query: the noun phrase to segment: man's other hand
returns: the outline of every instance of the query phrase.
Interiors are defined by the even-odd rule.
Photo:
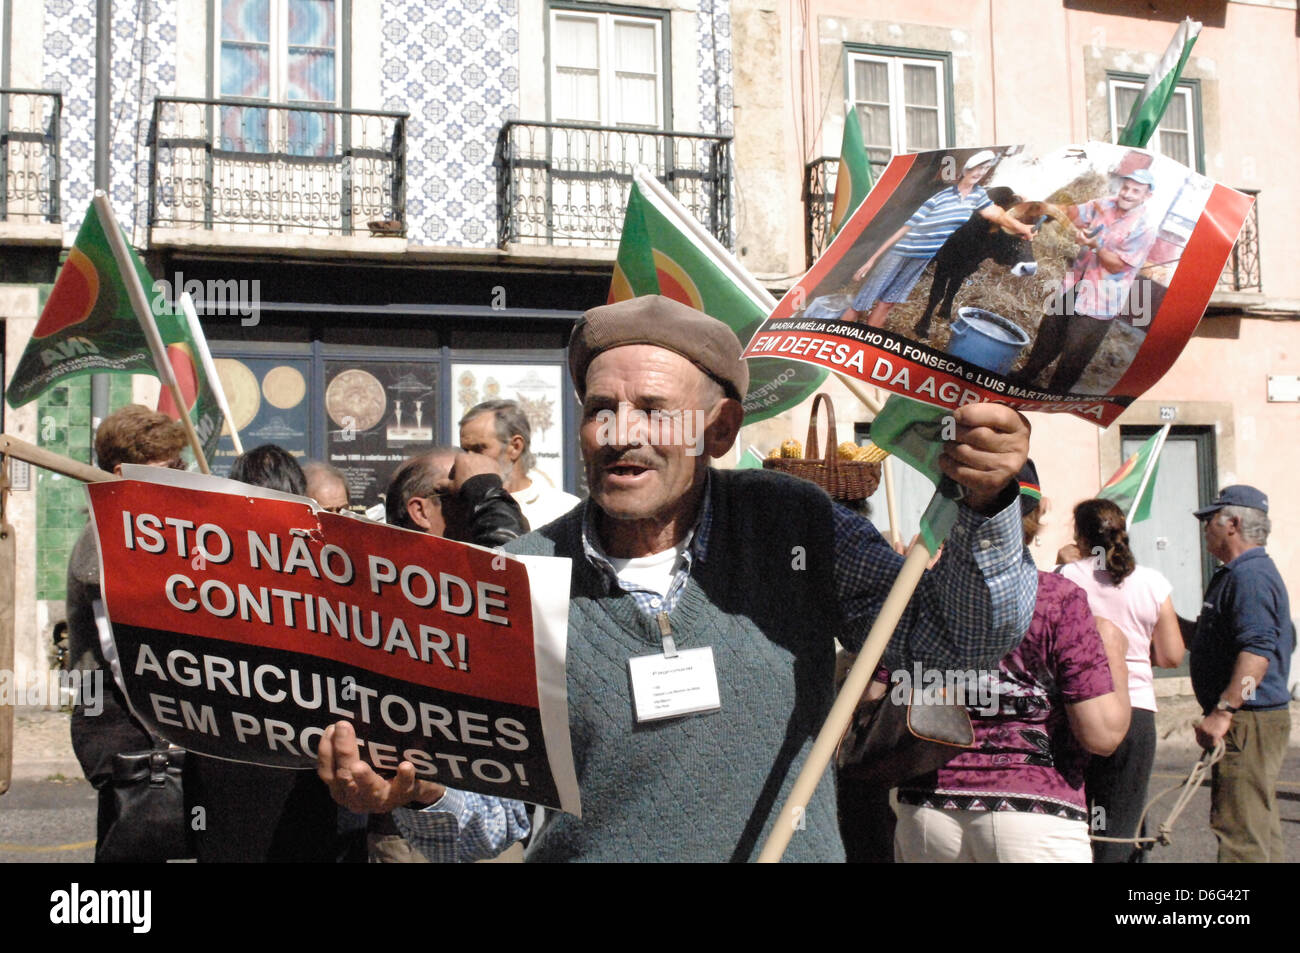
[[[501,465],[499,461],[480,453],[462,451],[457,454],[448,476],[437,484],[436,490],[440,493],[458,495],[467,481],[476,475],[491,474],[501,477]]]
[[[318,748],[318,775],[328,788],[335,801],[354,813],[385,813],[414,801],[424,804],[434,804],[444,796],[445,788],[440,784],[416,779],[414,764],[403,760],[391,781],[382,777],[361,759],[354,729],[348,722],[340,721],[326,729]]]
[[[1030,427],[1024,416],[1004,405],[992,403],[975,403],[957,408],[953,413],[956,426],[955,439],[947,441],[939,462],[943,473],[967,489],[965,504],[984,515],[992,515],[997,509],[996,503],[1009,484],[1013,482],[1028,458]]]
[[[1202,749],[1210,751],[1224,738],[1232,723],[1232,714],[1226,711],[1216,710],[1203,717],[1201,721],[1194,726],[1196,740]]]

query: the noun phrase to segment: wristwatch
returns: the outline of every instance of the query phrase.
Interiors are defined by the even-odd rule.
[[[1239,706],[1231,706],[1228,701],[1224,699],[1219,699],[1215,706],[1215,711],[1225,711],[1231,714],[1235,714],[1241,710]]]

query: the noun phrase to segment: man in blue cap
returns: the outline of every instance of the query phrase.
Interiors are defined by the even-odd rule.
[[[1121,175],[1118,194],[1064,207],[1065,213],[1078,228],[1076,239],[1081,246],[1073,263],[1063,278],[1060,296],[1053,296],[1038,329],[1033,349],[1015,379],[1023,386],[1035,386],[1035,378],[1059,355],[1060,359],[1046,389],[1055,394],[1069,394],[1099,348],[1117,314],[1125,311],[1134,281],[1156,237],[1156,229],[1147,219],[1142,208],[1154,190],[1154,178],[1147,168],[1138,168]]]
[[[1270,528],[1267,497],[1253,486],[1235,485],[1224,488],[1214,502],[1194,513],[1202,522],[1208,550],[1221,563],[1205,594],[1202,610],[1194,625],[1182,619],[1185,640],[1192,633],[1190,664],[1191,683],[1205,716],[1196,727],[1196,739],[1207,751],[1223,740],[1225,757],[1213,768],[1211,826],[1219,843],[1218,862],[1282,862],[1283,844],[1276,786],[1290,735],[1288,672],[1296,637],[1286,589],[1277,568],[1264,549]]]

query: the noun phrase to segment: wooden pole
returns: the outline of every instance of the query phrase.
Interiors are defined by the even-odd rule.
[[[906,557],[895,581],[818,735],[787,800],[776,819],[758,859],[761,864],[779,862],[795,831],[801,827],[807,805],[821,780],[852,717],[878,666],[885,649],[924,572],[931,553],[919,539]]]
[[[132,258],[105,193],[97,190],[92,201],[104,226],[104,231],[126,288],[135,314],[150,348],[154,363],[163,384],[171,394],[200,470],[204,475],[211,472],[188,410],[188,405],[182,395],[164,345],[161,339]]]
[[[85,464],[68,457],[57,454],[7,434],[0,434],[0,455],[12,456],[48,470],[86,482],[102,482],[120,479],[114,474]]]

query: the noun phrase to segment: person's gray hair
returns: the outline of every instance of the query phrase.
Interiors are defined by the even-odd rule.
[[[352,496],[347,481],[346,474],[339,468],[323,461],[311,460],[302,462],[301,467],[308,483],[310,496],[310,486],[318,476],[336,481],[343,487],[345,497],[350,505]]]
[[[1230,517],[1238,520],[1240,534],[1248,542],[1261,545],[1266,544],[1271,528],[1271,523],[1267,514],[1260,510],[1250,507],[1231,505],[1221,507],[1214,518]]]
[[[411,457],[404,461],[393,474],[384,496],[386,522],[390,525],[417,530],[421,528],[411,519],[407,507],[408,502],[414,497],[429,498],[434,496],[436,484],[446,477],[459,449],[446,446],[435,446],[429,450]]]
[[[503,445],[508,444],[514,436],[521,436],[525,445],[519,461],[521,473],[525,475],[534,468],[536,460],[530,448],[531,442],[531,426],[526,415],[515,400],[504,399],[492,399],[480,403],[469,409],[458,423],[458,428],[481,414],[491,412],[494,416],[494,425],[497,438]]]

